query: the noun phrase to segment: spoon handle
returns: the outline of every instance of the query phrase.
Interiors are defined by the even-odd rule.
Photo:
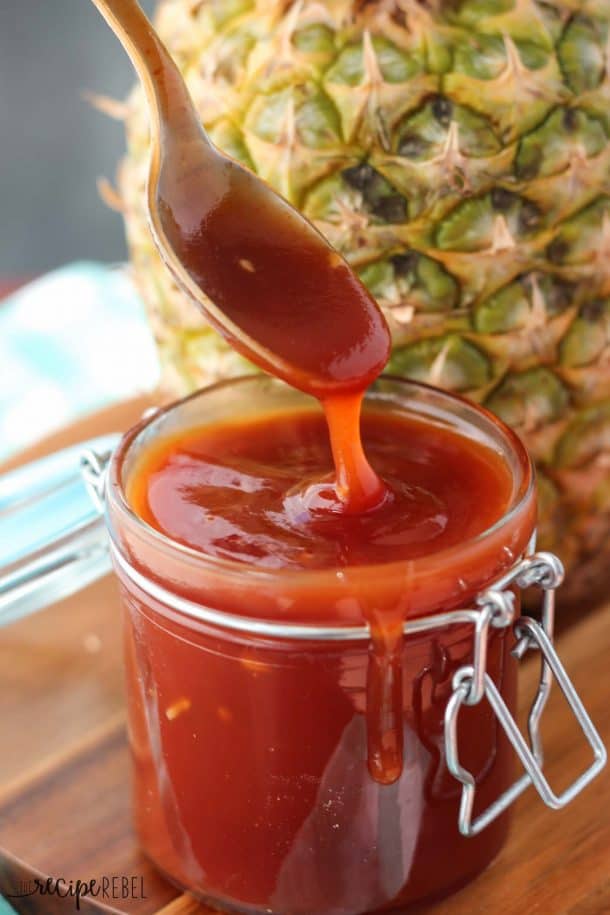
[[[162,134],[184,135],[194,131],[199,138],[208,139],[197,115],[182,76],[162,41],[136,0],[92,0],[127,52],[143,85],[154,120],[152,127],[153,141]]]

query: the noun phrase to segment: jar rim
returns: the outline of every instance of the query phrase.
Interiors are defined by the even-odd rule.
[[[319,623],[304,623],[244,616],[230,612],[214,610],[171,592],[144,576],[121,556],[114,545],[111,550],[115,564],[144,593],[175,611],[196,621],[226,630],[257,637],[312,642],[351,642],[371,639],[370,623],[334,625]],[[494,581],[471,607],[463,607],[443,613],[438,613],[403,620],[403,635],[411,637],[452,626],[472,625],[475,630],[481,623],[490,591],[502,591],[517,582],[525,564],[536,558],[534,553],[536,536],[535,530],[528,545],[527,555],[518,559],[502,576]]]
[[[106,511],[108,529],[116,549],[120,548],[110,517],[111,510],[133,526],[153,544],[162,550],[169,551],[175,556],[209,570],[239,579],[246,577],[249,582],[289,582],[295,586],[306,581],[308,585],[349,571],[343,567],[304,569],[263,567],[241,561],[206,554],[194,548],[177,542],[153,527],[136,514],[127,499],[121,474],[123,462],[141,434],[151,425],[192,401],[223,389],[265,383],[288,387],[285,383],[260,373],[253,373],[219,381],[172,402],[145,416],[123,436],[112,457],[107,478]],[[349,567],[350,574],[366,575],[381,570],[388,573],[407,566],[411,569],[422,569],[432,563],[438,566],[452,558],[469,553],[490,538],[499,533],[513,521],[532,499],[535,485],[535,471],[527,449],[517,434],[501,420],[485,408],[456,393],[448,392],[434,386],[395,375],[384,374],[368,389],[372,392],[379,383],[389,382],[405,391],[412,390],[444,402],[446,406],[468,410],[485,421],[488,431],[497,437],[503,438],[522,470],[522,480],[504,513],[491,525],[474,536],[458,543],[416,558],[391,560]]]

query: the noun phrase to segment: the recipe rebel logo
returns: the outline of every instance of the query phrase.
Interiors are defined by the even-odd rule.
[[[36,878],[18,882],[13,893],[4,892],[7,899],[14,899],[37,895],[42,896],[54,896],[65,899],[73,899],[76,911],[81,911],[81,899],[88,898],[109,901],[147,899],[144,889],[144,878],[140,875],[115,875],[83,880],[79,879],[67,880],[61,877]]]

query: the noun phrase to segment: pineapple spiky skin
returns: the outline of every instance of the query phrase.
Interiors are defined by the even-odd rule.
[[[557,551],[567,563],[584,569],[591,556],[607,576],[610,546],[610,4],[605,0],[289,0],[162,0],[155,23],[183,72],[213,142],[262,176],[311,219],[350,262],[386,312],[395,344],[389,370],[454,390],[488,406],[522,435],[537,462],[540,491],[540,546]],[[119,173],[133,266],[159,343],[166,386],[176,395],[249,367],[218,337],[176,287],[153,247],[146,223],[144,187],[147,169],[148,125],[144,99],[137,89],[127,105],[128,154]]]

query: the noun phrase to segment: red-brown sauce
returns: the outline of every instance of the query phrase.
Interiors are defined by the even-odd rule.
[[[126,581],[127,686],[130,710],[130,736],[135,767],[135,812],[138,832],[148,855],[175,881],[231,910],[301,915],[316,913],[362,913],[398,906],[455,887],[489,863],[505,839],[507,824],[505,815],[472,840],[459,835],[457,827],[461,788],[447,770],[444,747],[444,714],[456,669],[472,662],[472,626],[460,626],[408,638],[399,650],[372,651],[366,641],[342,643],[272,639],[219,630],[171,613]],[[477,779],[477,815],[502,794],[514,778],[511,750],[487,702],[460,712],[459,753],[461,762]],[[514,641],[507,630],[492,630],[486,667],[509,707],[514,708],[517,663],[509,654]],[[235,612],[249,604],[245,582],[241,602],[235,602]],[[315,604],[324,598],[314,591],[307,596]],[[160,562],[155,574],[166,574]],[[379,770],[394,779],[378,777]]]
[[[440,425],[402,418],[390,413],[366,413],[363,424],[363,440],[370,459],[385,484],[383,500],[373,511],[346,514],[333,484],[332,452],[323,415],[310,409],[296,413],[273,415],[245,423],[217,424],[151,445],[133,474],[128,497],[139,516],[173,540],[209,555],[244,562],[258,567],[303,569],[340,568],[418,558],[475,537],[501,516],[510,499],[512,483],[505,461],[488,447]],[[403,605],[383,606],[366,598],[362,603],[372,630],[372,650],[367,703],[368,721],[369,770],[375,779],[386,784],[397,780],[402,768],[402,655]]]
[[[314,410],[264,416],[253,421],[216,424],[149,445],[130,482],[129,498],[138,515],[173,540],[211,555],[268,568],[314,569],[365,565],[420,557],[461,543],[490,527],[506,508],[512,492],[512,480],[504,459],[491,449],[444,426],[405,418],[386,412],[366,411],[362,425],[364,447],[375,469],[387,485],[386,499],[375,510],[354,515],[344,513],[333,486],[333,461],[323,414]]]

